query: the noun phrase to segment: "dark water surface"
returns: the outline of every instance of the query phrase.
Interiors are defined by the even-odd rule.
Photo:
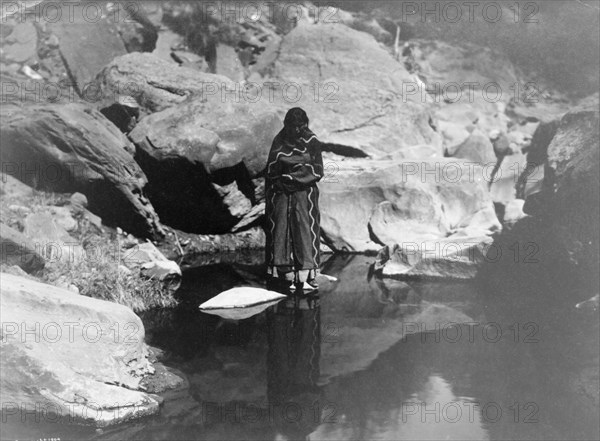
[[[189,390],[167,394],[161,415],[100,432],[84,431],[55,433],[63,438],[159,440],[192,439],[223,440],[278,440],[291,439],[336,440],[363,439],[413,440],[598,439],[598,315],[574,309],[568,293],[555,292],[541,280],[532,288],[511,291],[495,290],[478,282],[407,282],[377,279],[370,274],[370,256],[332,257],[323,265],[323,272],[338,277],[339,281],[321,287],[318,299],[287,300],[254,317],[236,323],[199,312],[198,305],[223,290],[242,285],[262,286],[262,268],[258,256],[237,264],[217,263],[188,270],[179,293],[182,302],[178,309],[144,314],[148,343],[165,351],[165,364],[184,372],[190,384]]]

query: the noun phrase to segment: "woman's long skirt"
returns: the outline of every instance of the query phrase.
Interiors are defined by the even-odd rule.
[[[270,189],[266,193],[266,260],[269,273],[274,275],[305,270],[318,270],[320,262],[320,215],[318,207],[319,191],[316,185],[307,189],[289,194],[282,192],[276,192]]]

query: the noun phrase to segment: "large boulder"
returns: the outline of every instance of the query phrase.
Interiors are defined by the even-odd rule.
[[[161,398],[139,391],[141,379],[154,371],[147,358],[147,348],[144,342],[144,327],[140,319],[126,306],[78,295],[66,290],[37,282],[26,278],[2,273],[1,317],[3,334],[2,344],[1,375],[2,403],[6,418],[18,421],[24,418],[23,411],[34,412],[51,422],[87,424],[102,426],[113,424],[158,412]]]
[[[160,58],[152,54],[134,52],[116,58],[107,64],[99,74],[96,80],[99,106],[108,107],[122,97],[131,97],[145,114],[163,110],[175,104],[181,103],[193,95],[202,97],[207,96],[221,96],[221,90],[227,87],[232,88],[236,86],[229,78],[185,67],[181,67],[177,64]]]
[[[152,206],[143,194],[147,182],[146,177],[130,154],[134,148],[124,135],[99,112],[79,103],[71,103],[64,105],[57,104],[33,105],[4,105],[1,110],[3,123],[1,131],[2,149],[0,155],[3,170],[35,188],[59,192],[82,192],[88,197],[90,210],[100,215],[107,224],[115,224],[132,233],[148,237],[161,237],[162,229]]]
[[[437,240],[459,232],[469,235],[489,234],[501,228],[495,215],[481,167],[459,160],[444,159],[437,162],[422,160],[395,162],[385,162],[361,160],[339,162],[336,177],[326,178],[320,185],[321,228],[325,241],[332,249],[357,252],[376,251],[383,245],[398,243],[419,243],[424,240]]]
[[[599,121],[598,101],[594,104],[574,109],[566,114],[561,120],[557,132],[548,148],[547,172],[550,176],[544,177],[550,181],[546,188],[552,187],[554,194],[547,200],[552,205],[548,207],[550,216],[567,248],[575,261],[582,265],[597,269],[598,259],[600,206],[599,208],[600,186]]]
[[[129,135],[136,146],[136,159],[150,180],[148,191],[149,197],[163,221],[171,226],[190,232],[205,233],[226,233],[247,216],[257,217],[252,209],[259,202],[255,197],[252,180],[264,170],[272,141],[283,125],[276,111],[267,105],[242,102],[194,99],[187,103],[172,107],[145,117]]]
[[[427,105],[422,100],[420,94],[404,89],[407,84],[414,84],[414,78],[371,35],[354,30],[340,23],[329,24],[325,23],[313,24],[303,21],[284,37],[262,91],[262,101],[272,100],[283,112],[291,107],[300,106],[306,110],[311,121],[311,127],[324,143],[355,147],[372,156],[393,152],[414,145],[427,144],[435,146],[441,154],[441,136],[432,126]]]

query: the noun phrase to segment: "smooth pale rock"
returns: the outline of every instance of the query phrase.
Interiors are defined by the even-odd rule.
[[[200,305],[200,309],[205,310],[211,309],[232,308],[243,308],[286,298],[286,296],[276,292],[254,287],[237,287],[223,292]]]
[[[177,63],[168,61],[151,54],[134,52],[116,58],[106,65],[97,78],[97,83],[102,93],[103,100],[101,106],[106,107],[115,102],[119,96],[130,96],[135,99],[143,112],[151,113],[163,110],[175,104],[181,103],[191,96],[196,95],[203,98],[214,97],[221,98],[221,88],[225,86],[235,88],[233,83],[228,77],[201,72],[197,70],[179,66]]]
[[[200,310],[206,313],[217,315],[225,318],[236,319],[244,319],[259,313],[287,297],[282,294],[260,288],[248,287],[238,287],[226,291],[207,301],[200,305]]]
[[[493,146],[489,139],[485,134],[478,130],[474,130],[466,140],[456,147],[450,156],[456,158],[468,160],[484,165],[495,164],[496,162],[496,156],[494,153]]]
[[[130,137],[137,146],[156,160],[180,160],[193,165],[203,164],[211,173],[243,163],[254,179],[265,167],[272,140],[283,126],[275,108],[265,104],[253,104],[228,100],[224,102],[216,100],[194,100],[184,105],[173,107],[144,118],[131,133]]]
[[[129,135],[137,148],[136,158],[150,180],[148,195],[164,223],[184,231],[205,234],[222,234],[249,224],[260,214],[254,209],[261,201],[252,197],[254,183],[250,180],[259,176],[266,166],[268,154],[274,137],[282,127],[282,123],[275,109],[264,103],[251,104],[242,102],[210,100],[193,100],[188,103],[172,107],[144,118]],[[224,183],[218,176],[227,177]]]
[[[50,411],[54,411],[57,422],[104,426],[158,413],[161,398],[137,390],[142,376],[152,373],[152,367],[147,359],[147,348],[144,342],[144,328],[140,319],[128,308],[121,305],[74,294],[70,291],[9,274],[2,274],[0,317],[3,331],[1,383],[3,404],[15,407],[15,413],[8,412],[8,417],[20,421],[21,405],[31,410],[46,402]]]
[[[321,231],[325,242],[334,250],[359,251],[378,251],[382,245],[406,242],[440,239],[457,230],[473,227],[479,232],[486,228],[489,235],[500,227],[493,211],[493,205],[488,192],[482,168],[461,160],[445,158],[439,160],[405,161],[394,163],[364,160],[347,160],[340,163],[334,180],[325,179],[320,184]],[[482,218],[473,216],[482,210],[487,214]]]
[[[149,278],[153,278],[162,281],[167,280],[180,279],[182,275],[181,270],[177,263],[168,259],[150,242],[143,243],[134,245],[131,249],[125,252],[122,260],[125,266],[130,269],[135,269],[139,268],[142,275]]]
[[[33,187],[56,192],[81,192],[88,198],[90,211],[100,214],[109,225],[118,225],[140,236],[159,238],[163,233],[158,217],[143,192],[147,182],[146,177],[128,150],[132,152],[133,146],[122,133],[99,112],[81,103],[59,104],[46,104],[17,106],[13,104],[3,105],[1,111],[3,123],[1,130],[2,149],[0,155],[5,171],[22,180]]]
[[[154,261],[142,264],[140,268],[141,270],[141,274],[148,278],[155,279],[163,281],[169,279],[177,278],[181,278],[182,274],[180,269],[176,262],[167,260],[168,261]]]
[[[486,253],[493,240],[490,236],[474,236],[468,237],[455,236],[435,241],[427,241],[419,243],[403,243],[384,247],[378,254],[375,268],[384,277],[427,277],[438,278],[467,279],[475,277],[478,269],[486,260]]]
[[[27,272],[30,273],[40,270],[45,266],[45,260],[39,253],[40,249],[36,248],[36,244],[23,234],[0,222],[0,237],[1,263],[11,266],[15,265]]]
[[[369,221],[370,230],[380,243],[387,244],[396,241],[410,242],[418,240],[434,239],[445,233],[447,227],[443,219],[443,212],[441,206],[434,201],[435,195],[416,189],[408,189],[401,194],[396,202],[385,201],[377,204]]]
[[[393,152],[414,145],[432,145],[442,152],[442,137],[432,126],[428,107],[424,106],[420,96],[403,90],[404,85],[412,80],[404,65],[398,62],[370,35],[350,28],[340,23],[323,23],[313,24],[303,21],[284,37],[275,60],[263,85],[261,102],[273,101],[283,114],[289,107],[299,106],[306,110],[313,130],[323,142],[358,148],[372,156]]]
[[[77,192],[76,192],[71,195],[70,200],[71,205],[76,208],[80,208],[82,209],[87,208],[88,204],[88,202],[87,198],[84,194]]]
[[[521,199],[514,199],[506,204],[504,216],[503,221],[504,224],[513,224],[527,216],[524,212],[523,208],[525,201]]]
[[[128,266],[135,266],[154,261],[167,261],[168,259],[150,242],[145,242],[140,244],[136,244],[123,258],[123,262]]]
[[[526,157],[522,152],[518,152],[504,157],[493,179],[490,189],[491,196],[494,201],[505,205],[517,197],[517,186],[521,175],[528,166]],[[531,181],[538,177],[532,174]],[[491,166],[488,169],[491,178]]]

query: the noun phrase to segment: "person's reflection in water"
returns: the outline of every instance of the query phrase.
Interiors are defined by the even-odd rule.
[[[268,327],[267,394],[271,411],[272,423],[279,439],[307,439],[308,435],[320,424],[320,404],[321,392],[316,383],[320,373],[319,363],[320,353],[320,307],[316,298],[304,298],[296,296],[277,304],[267,315]]]

